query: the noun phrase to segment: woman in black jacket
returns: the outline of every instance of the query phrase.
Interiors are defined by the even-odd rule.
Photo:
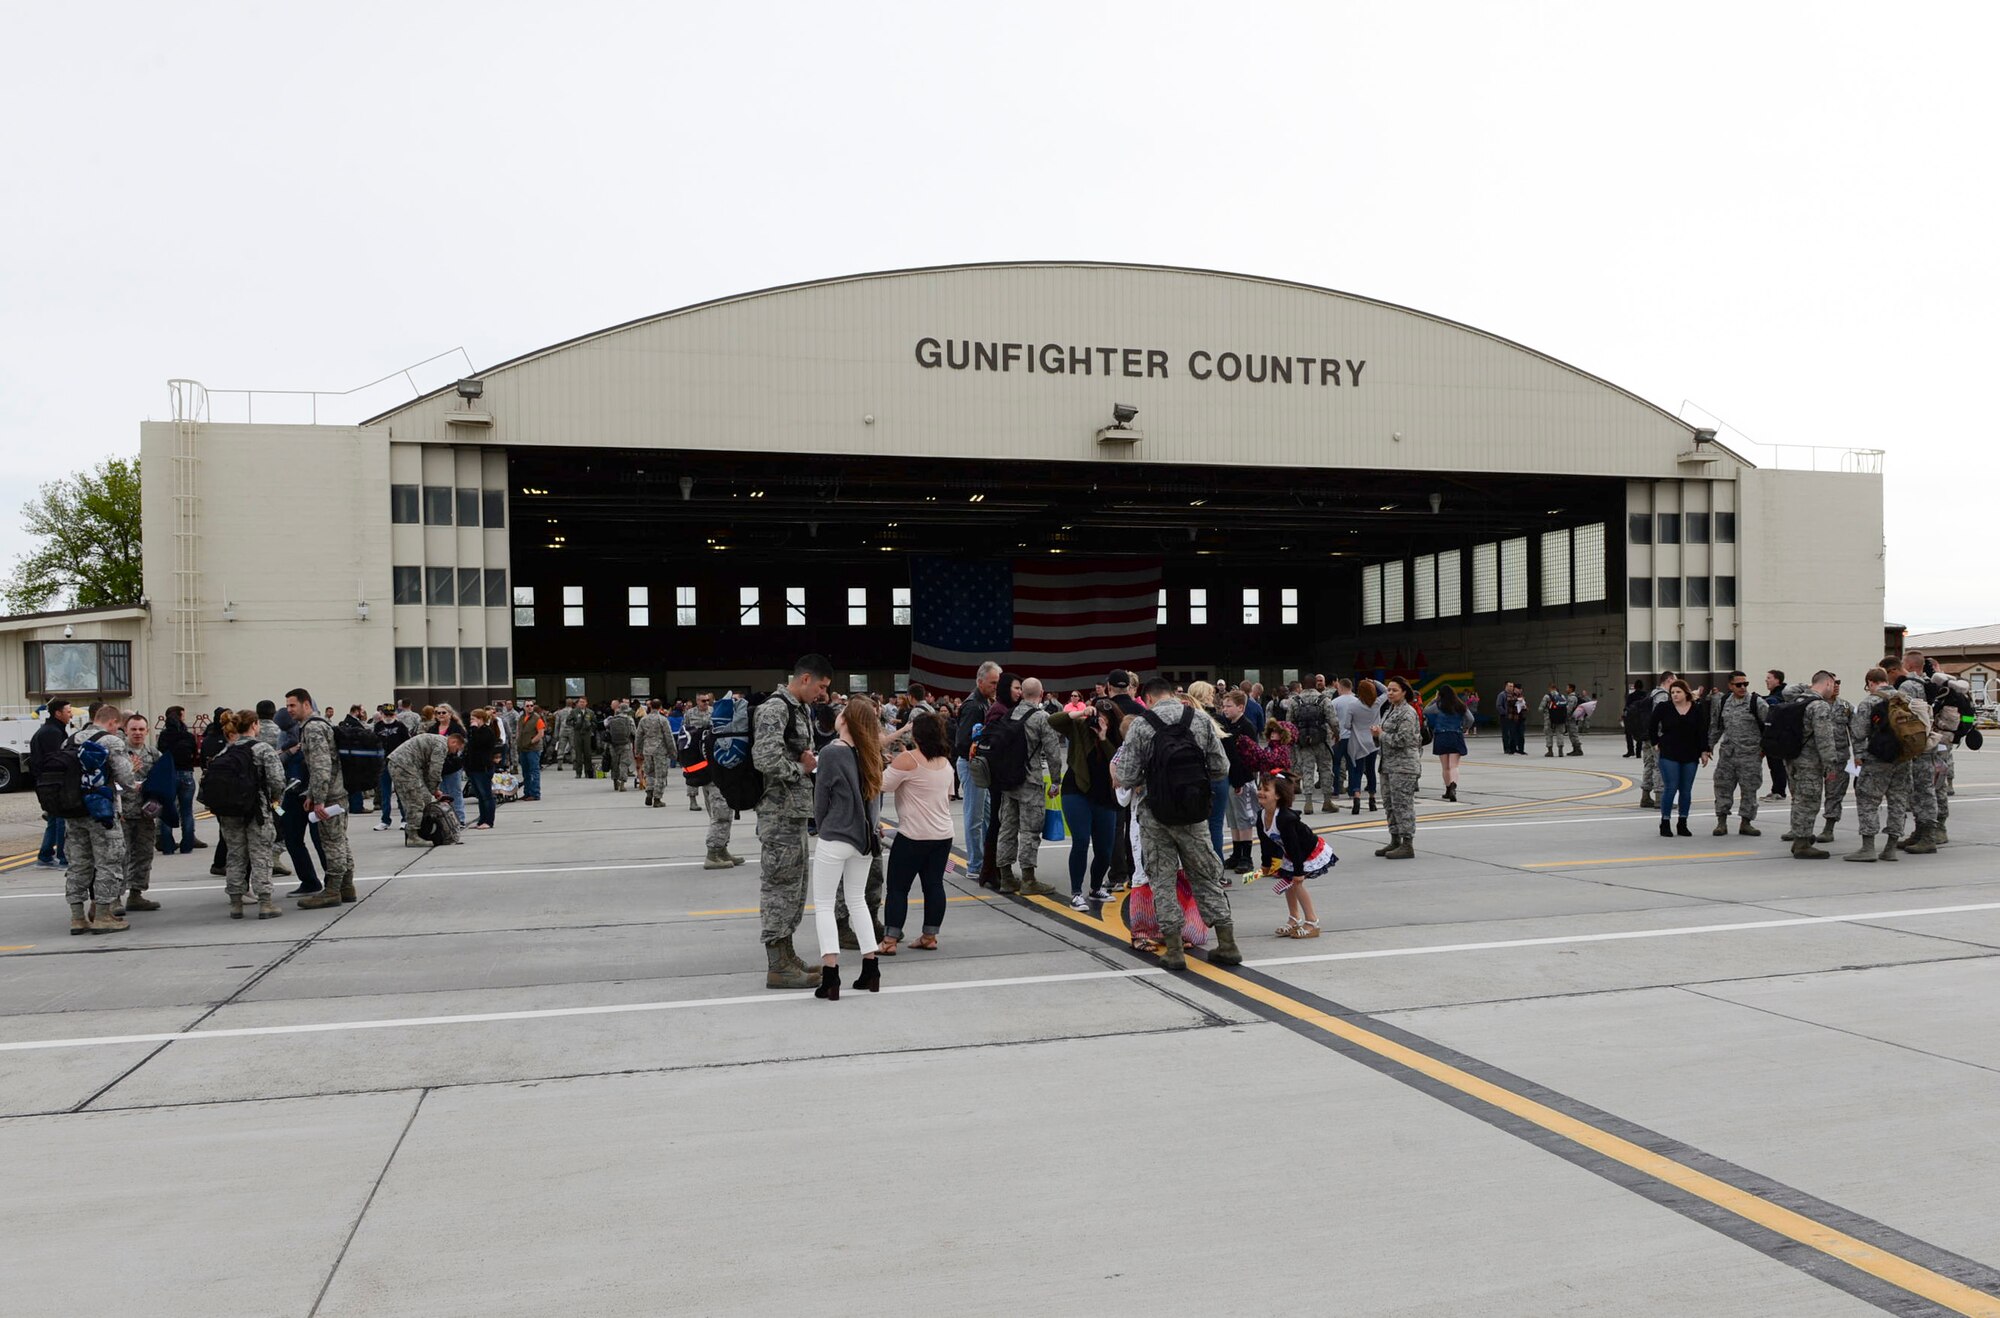
[[[465,776],[472,788],[478,807],[477,820],[471,828],[490,831],[495,821],[496,805],[492,780],[498,762],[499,744],[499,728],[492,709],[483,707],[470,712],[471,728],[466,735],[463,762]]]
[[[1310,878],[1325,873],[1338,860],[1328,842],[1303,823],[1292,807],[1297,787],[1289,773],[1264,773],[1258,781],[1258,826],[1263,873],[1277,879],[1275,890],[1286,898],[1289,920],[1275,932],[1277,937],[1301,939],[1318,938],[1321,932],[1315,907],[1304,883]]]
[[[1660,833],[1662,837],[1691,836],[1687,821],[1697,769],[1709,762],[1706,709],[1696,704],[1686,682],[1676,678],[1669,687],[1669,700],[1655,707],[1650,724],[1650,743],[1658,747],[1659,769],[1662,784],[1660,796]],[[1678,796],[1678,825],[1670,828],[1670,813]]]

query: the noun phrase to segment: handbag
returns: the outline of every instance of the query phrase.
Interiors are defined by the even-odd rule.
[[[1044,816],[1041,839],[1046,842],[1061,842],[1067,839],[1065,818],[1062,812],[1060,787],[1044,777]]]

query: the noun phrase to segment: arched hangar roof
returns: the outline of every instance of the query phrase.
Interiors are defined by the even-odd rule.
[[[789,453],[826,452],[1012,460],[1185,462],[1675,476],[1694,429],[1648,401],[1560,360],[1480,329],[1383,301],[1301,283],[1200,269],[1093,262],[1020,262],[945,266],[869,273],[760,290],[664,312],[553,344],[478,372],[484,394],[469,405],[449,386],[369,419],[400,441]],[[1099,442],[1119,403],[1137,407],[1138,444]]]

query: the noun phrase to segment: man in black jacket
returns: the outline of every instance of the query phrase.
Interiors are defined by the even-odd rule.
[[[53,803],[61,772],[59,753],[68,737],[69,701],[54,697],[47,705],[48,720],[33,735],[30,742],[29,768],[47,822],[38,853],[37,868],[62,869],[68,865],[65,819],[54,811]]]
[[[155,741],[160,754],[173,760],[176,770],[178,811],[181,822],[181,837],[177,847],[173,830],[163,819],[159,826],[157,848],[161,854],[185,853],[209,846],[195,837],[195,771],[198,755],[198,743],[184,722],[185,708],[177,705],[165,710],[162,728]]]

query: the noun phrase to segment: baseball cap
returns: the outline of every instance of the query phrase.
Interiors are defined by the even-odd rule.
[[[1114,687],[1131,686],[1131,672],[1121,669],[1110,671],[1107,677],[1107,685]]]

